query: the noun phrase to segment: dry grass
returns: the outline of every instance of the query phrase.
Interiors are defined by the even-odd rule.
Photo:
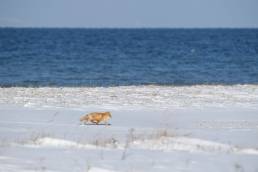
[[[112,138],[105,138],[103,139],[99,138],[89,143],[96,146],[97,147],[102,147],[117,148],[118,146],[118,140],[114,139],[116,138],[110,137]]]
[[[176,136],[174,132],[169,131],[166,129],[160,129],[156,130],[149,134],[141,133],[139,133],[137,134],[135,129],[133,128],[131,128],[128,132],[125,143],[124,144],[123,152],[122,153],[121,160],[125,160],[127,158],[128,154],[128,148],[129,150],[131,143],[132,145],[135,141],[142,140],[158,140],[164,137],[172,137]]]
[[[128,148],[129,148],[131,143],[133,143],[136,139],[134,132],[136,130],[133,128],[131,128],[128,133],[126,141],[124,145],[124,148],[122,153],[121,160],[125,160],[127,157]]]

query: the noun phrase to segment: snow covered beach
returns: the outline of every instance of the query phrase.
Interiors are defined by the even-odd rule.
[[[115,109],[124,107],[126,108],[130,107],[137,108],[151,108],[164,109],[193,107],[197,108],[210,107],[227,107],[232,106],[248,108],[256,108],[258,104],[258,85],[230,85],[226,86],[218,85],[207,85],[185,86],[158,86],[150,85],[148,86],[130,86],[108,87],[46,87],[32,88],[20,87],[0,88],[0,104],[21,105],[27,107],[43,108],[56,107],[60,107],[82,109],[84,110],[91,107]]]
[[[48,87],[32,88],[15,87],[11,88],[0,88],[0,171],[68,171],[188,171],[232,171],[258,171],[258,149],[258,85],[210,86],[201,86],[183,86],[179,87],[157,86],[102,87],[60,88],[52,88]],[[92,111],[110,111],[114,117],[110,120],[111,126],[99,125],[90,125],[82,126],[79,122],[79,116]]]

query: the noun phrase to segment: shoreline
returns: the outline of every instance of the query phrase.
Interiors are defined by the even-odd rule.
[[[62,87],[50,87],[28,88],[22,87],[0,88],[0,104],[8,104],[10,105],[15,104],[27,107],[45,107],[78,108],[84,108],[102,106],[109,108],[125,107],[154,108],[160,109],[181,108],[188,108],[194,107],[198,108],[207,107],[233,107],[254,108],[258,107],[258,85],[244,85],[222,86],[199,85],[195,86],[132,86],[110,87],[111,88],[99,87],[92,88],[90,87],[80,87],[76,88]]]

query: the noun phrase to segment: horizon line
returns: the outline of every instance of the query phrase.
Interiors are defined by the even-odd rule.
[[[0,26],[0,29],[9,29],[7,28],[14,29],[258,29],[258,27],[74,27],[66,26],[62,27],[42,26],[22,26]]]

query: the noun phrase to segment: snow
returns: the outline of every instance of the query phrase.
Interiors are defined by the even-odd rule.
[[[257,107],[258,103],[258,85],[234,85],[230,86],[218,85],[207,85],[185,86],[155,86],[151,85],[149,86],[130,86],[108,87],[81,87],[77,88],[71,87],[51,87],[29,88],[18,87],[6,88],[0,88],[0,104],[19,104],[28,107],[48,108],[51,107],[64,107],[85,109],[86,108],[93,107],[118,108],[131,106],[135,108],[141,108],[143,107],[163,109],[169,108],[202,107],[226,107],[230,106],[251,107],[249,108]]]
[[[133,87],[91,88],[0,88],[0,172],[14,172],[18,171],[27,172],[37,171],[56,172],[86,171],[91,172],[101,172],[160,171],[164,172],[177,171],[214,171],[236,172],[241,171],[258,171],[258,100],[257,96],[258,86],[252,85],[237,85],[235,86],[200,86],[178,87],[145,86]],[[92,111],[108,111],[112,113],[111,125],[80,125],[79,117]]]
[[[116,172],[114,171],[108,170],[100,168],[97,168],[95,167],[91,169],[88,171],[93,172]]]
[[[180,137],[174,137],[170,138],[163,138],[156,140],[138,141],[133,144],[138,148],[167,151],[178,151],[199,152],[216,152],[229,153],[250,154],[258,155],[258,149],[242,149],[231,145],[218,143],[216,142],[199,139],[194,138]]]
[[[77,143],[72,141],[61,139],[46,137],[41,137],[43,138],[39,138],[33,141],[35,142],[31,144],[26,145],[29,146],[31,146],[46,147],[64,148],[83,148],[87,149],[96,148],[96,146],[90,145],[86,145]]]

